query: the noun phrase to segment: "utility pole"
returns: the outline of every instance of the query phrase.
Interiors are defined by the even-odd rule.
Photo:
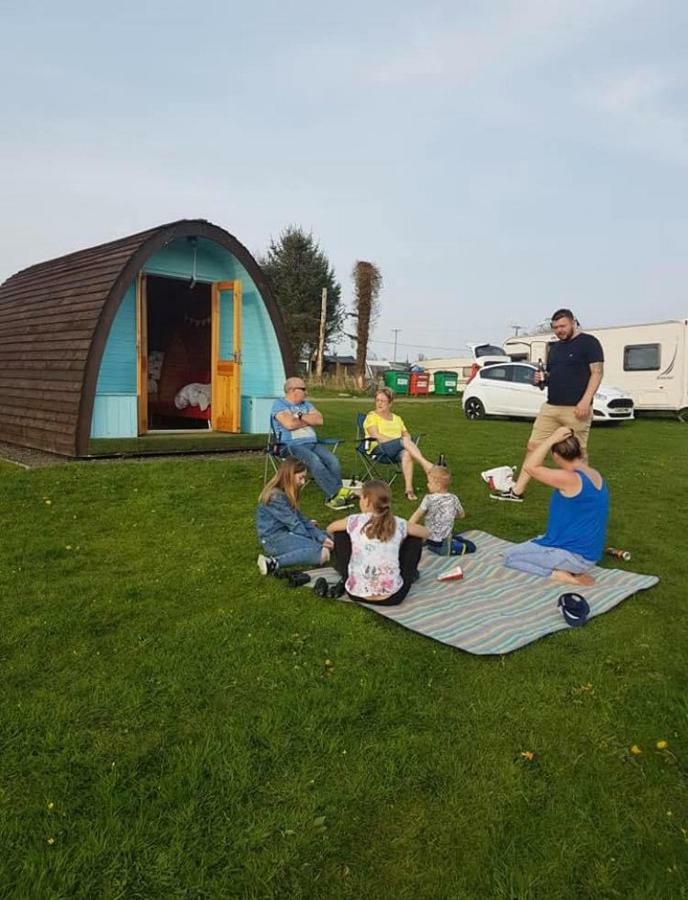
[[[324,359],[324,347],[325,329],[326,315],[327,293],[327,288],[323,287],[321,297],[321,311],[318,348],[316,366],[316,377],[322,378],[323,365]]]
[[[396,362],[397,348],[397,341],[398,333],[402,330],[397,328],[398,329],[392,329],[394,336],[393,362]]]

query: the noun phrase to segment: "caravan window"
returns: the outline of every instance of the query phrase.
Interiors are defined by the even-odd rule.
[[[654,371],[660,369],[660,357],[661,345],[657,343],[647,344],[628,345],[624,347],[624,371]]]

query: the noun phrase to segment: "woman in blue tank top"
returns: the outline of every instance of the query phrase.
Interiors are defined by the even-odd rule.
[[[603,554],[609,507],[609,495],[607,486],[599,472],[587,465],[580,444],[569,428],[559,428],[552,436],[539,445],[523,466],[530,476],[554,489],[551,499],[546,533],[532,540],[515,546],[505,555],[505,566],[580,586],[589,586],[595,582],[589,571]],[[545,458],[550,449],[556,468],[552,469],[544,465]]]

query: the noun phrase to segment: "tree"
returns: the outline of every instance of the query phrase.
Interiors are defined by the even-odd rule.
[[[359,386],[363,388],[370,330],[376,318],[378,311],[378,298],[383,282],[382,276],[376,265],[367,261],[356,261],[352,274],[354,281],[354,298],[355,310],[353,314],[357,321],[356,336],[356,366],[355,371]]]
[[[327,287],[327,298],[325,332],[325,344],[340,332],[342,318],[341,301],[341,286],[336,280],[334,270],[311,233],[307,233],[297,226],[288,226],[281,233],[277,241],[272,239],[265,255],[260,261],[263,270],[269,282],[281,311],[296,361],[305,358],[311,359],[317,348],[319,333],[322,289]]]

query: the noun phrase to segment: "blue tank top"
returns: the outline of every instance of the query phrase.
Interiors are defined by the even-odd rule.
[[[601,488],[597,489],[588,476],[580,470],[573,470],[579,475],[582,485],[581,490],[575,497],[566,497],[556,489],[551,497],[546,535],[533,541],[545,547],[555,547],[576,553],[588,560],[594,562],[598,561],[603,554],[609,508],[609,495],[606,482],[602,482]]]

